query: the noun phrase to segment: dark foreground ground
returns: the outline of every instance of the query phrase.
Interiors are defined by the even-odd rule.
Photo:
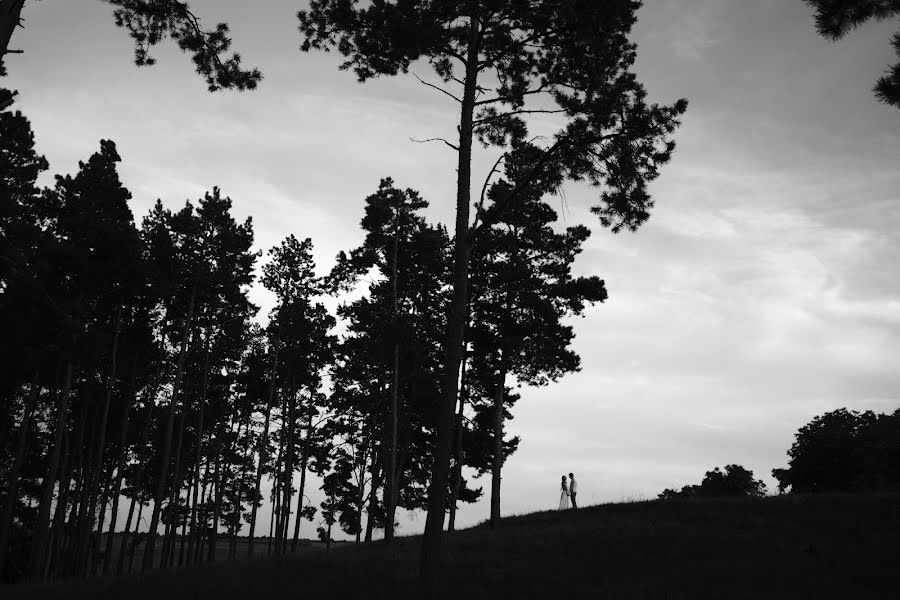
[[[600,506],[564,512],[545,512],[507,519],[497,532],[481,527],[446,536],[444,574],[441,586],[445,598],[577,598],[581,600],[592,598],[841,598],[900,598],[900,495],[778,497],[752,501],[738,500],[649,502]],[[1,597],[12,599],[107,600],[234,600],[298,598],[415,598],[414,586],[420,538],[409,536],[392,545],[351,546],[281,558],[254,558],[184,569],[66,584],[0,589]]]

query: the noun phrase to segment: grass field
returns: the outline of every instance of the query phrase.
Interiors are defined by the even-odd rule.
[[[477,527],[446,536],[442,589],[445,598],[627,598],[841,598],[900,598],[900,495],[844,495],[836,496],[785,496],[754,500],[707,500],[629,503],[584,508],[577,511],[535,513],[506,519],[498,531]],[[394,544],[348,545],[325,552],[309,552],[283,558],[249,558],[232,562],[222,561],[200,567],[72,583],[2,589],[0,596],[13,599],[106,600],[194,600],[343,598],[413,598],[420,538],[407,536]]]

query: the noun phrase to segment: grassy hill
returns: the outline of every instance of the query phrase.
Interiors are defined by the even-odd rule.
[[[497,532],[481,526],[446,536],[444,576],[441,587],[446,598],[711,598],[900,598],[900,495],[842,495],[810,497],[783,496],[758,500],[720,500],[649,502],[597,506],[564,512],[546,512],[508,518]],[[309,552],[283,558],[220,562],[202,567],[72,583],[0,590],[4,598],[78,600],[232,600],[298,598],[413,598],[419,537],[406,537],[391,545],[347,546],[324,553]]]

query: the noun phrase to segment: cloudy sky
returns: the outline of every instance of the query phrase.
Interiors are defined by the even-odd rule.
[[[658,208],[639,233],[614,235],[601,229],[588,212],[596,191],[572,184],[555,203],[566,223],[597,225],[576,269],[605,278],[611,298],[575,322],[582,371],[546,388],[524,390],[509,429],[524,440],[504,470],[503,511],[508,514],[553,507],[560,474],[575,471],[583,504],[655,497],[664,488],[699,482],[707,469],[741,463],[774,488],[770,469],[783,465],[795,431],[815,415],[841,407],[892,411],[900,407],[900,277],[900,111],[876,102],[869,89],[893,60],[889,40],[898,23],[869,24],[835,45],[816,36],[809,9],[799,0],[646,0],[632,38],[639,44],[638,74],[655,102],[690,99],[674,159],[651,188]],[[420,191],[432,204],[429,217],[449,223],[454,199],[455,155],[441,144],[414,144],[408,138],[454,135],[455,107],[409,76],[357,84],[352,74],[337,71],[338,55],[300,53],[295,14],[303,0],[195,0],[190,4],[206,22],[229,21],[236,49],[266,76],[258,92],[210,94],[177,48],[159,47],[155,68],[134,68],[131,40],[112,24],[111,9],[102,2],[29,1],[12,45],[26,53],[9,57],[7,86],[21,91],[17,106],[31,118],[39,147],[56,173],[72,173],[108,137],[119,145],[122,178],[134,195],[133,210],[140,219],[158,197],[173,208],[218,184],[233,200],[238,217],[253,216],[258,248],[267,249],[289,234],[313,238],[321,271],[328,271],[337,252],[361,242],[362,201],[385,175]],[[486,519],[488,501],[461,509],[462,525]],[[424,526],[424,515],[404,515],[403,532],[416,532]],[[273,302],[264,290],[254,289],[251,296],[266,311]],[[476,157],[476,176],[487,171],[492,160],[488,155]],[[415,71],[425,79],[431,75],[423,64]]]

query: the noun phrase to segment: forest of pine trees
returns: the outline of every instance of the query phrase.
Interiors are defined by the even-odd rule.
[[[239,222],[231,215],[232,201],[218,188],[172,209],[159,199],[148,214],[136,218],[130,207],[131,194],[118,176],[119,153],[109,139],[70,176],[58,176],[49,188],[36,183],[49,166],[39,153],[27,117],[10,107],[0,114],[0,190],[4,194],[0,310],[3,331],[0,430],[0,565],[5,581],[51,580],[214,561],[217,547],[227,544],[228,555],[296,552],[303,520],[338,528],[359,542],[394,536],[397,510],[425,509],[440,396],[441,347],[451,289],[451,239],[444,225],[428,223],[421,213],[428,204],[415,190],[399,188],[387,177],[361,205],[363,244],[340,254],[329,274],[317,277],[312,241],[291,235],[265,253],[255,249],[252,221]],[[570,345],[574,334],[563,318],[607,297],[602,280],[573,277],[570,267],[589,233],[585,227],[555,228],[556,214],[537,194],[523,201],[522,210],[495,221],[473,259],[471,299],[455,424],[449,510],[452,530],[457,506],[492,494],[492,519],[499,518],[500,469],[519,441],[503,432],[515,400],[510,379],[539,386],[579,367]],[[256,279],[276,296],[275,306],[264,316],[247,296]],[[512,183],[500,179],[487,194],[488,208]],[[316,507],[308,501],[311,482],[320,483],[325,502]],[[472,478],[492,474],[491,489]]]

